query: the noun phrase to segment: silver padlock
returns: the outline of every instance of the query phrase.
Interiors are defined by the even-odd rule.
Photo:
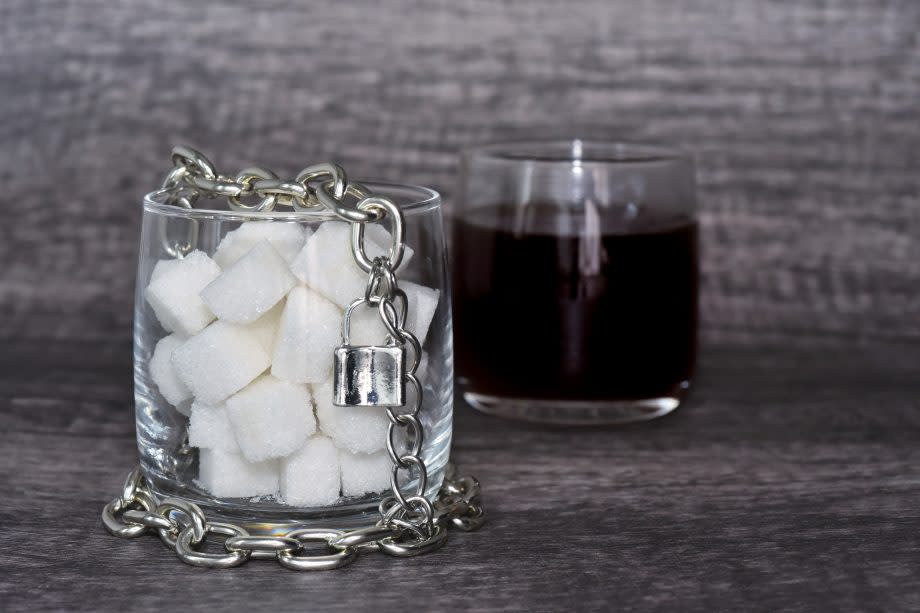
[[[350,341],[350,318],[353,310],[365,302],[359,299],[348,306],[345,311],[342,326],[342,345],[336,348],[334,354],[334,391],[333,404],[337,406],[405,406],[405,347],[397,345],[391,338],[387,346],[351,346]]]

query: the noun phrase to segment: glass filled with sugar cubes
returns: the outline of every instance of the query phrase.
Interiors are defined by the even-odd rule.
[[[356,264],[351,251],[350,226],[327,212],[280,211],[263,213],[183,208],[168,204],[156,192],[145,197],[135,305],[134,360],[137,437],[143,471],[157,494],[187,499],[219,517],[243,523],[251,530],[269,532],[294,523],[338,528],[373,522],[381,498],[389,492],[392,467],[386,449],[388,418],[383,408],[333,406],[333,355],[342,340],[343,309],[364,294],[368,276]],[[421,187],[366,183],[371,192],[392,198],[404,211],[406,251],[396,276],[409,301],[408,329],[422,342],[423,354],[418,375],[425,393],[420,418],[425,430],[422,458],[428,467],[427,497],[433,499],[443,479],[451,442],[453,373],[451,314],[440,201],[437,192]],[[385,345],[388,333],[372,308],[361,308],[351,315],[350,343],[354,345]],[[365,242],[370,256],[383,253],[390,241],[385,224],[367,225]]]

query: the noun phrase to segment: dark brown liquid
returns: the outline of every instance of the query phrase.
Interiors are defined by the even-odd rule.
[[[698,277],[698,231],[696,222],[686,217],[653,215],[642,209],[632,220],[601,221],[598,215],[587,232],[584,212],[577,218],[555,206],[528,205],[523,217],[511,207],[486,208],[467,213],[467,220],[455,220],[452,251],[455,355],[458,377],[468,390],[480,394],[524,398],[584,400],[657,398],[676,395],[693,372],[696,348]]]

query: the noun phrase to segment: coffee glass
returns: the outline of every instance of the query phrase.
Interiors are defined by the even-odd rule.
[[[533,421],[561,423],[621,423],[658,417],[673,411],[685,397],[693,377],[697,340],[698,284],[698,229],[694,163],[689,156],[672,147],[577,141],[488,144],[464,152],[458,195],[449,213],[452,239],[450,249],[453,279],[456,374],[462,397],[473,407],[490,414]]]

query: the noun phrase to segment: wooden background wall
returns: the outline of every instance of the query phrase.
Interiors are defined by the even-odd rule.
[[[78,342],[110,335],[128,347],[140,195],[157,185],[167,167],[170,145],[181,142],[200,148],[228,170],[259,162],[292,173],[311,161],[336,158],[356,175],[430,184],[450,196],[455,182],[457,149],[498,138],[579,136],[596,139],[665,140],[688,146],[698,154],[705,241],[702,311],[706,337],[715,341],[801,337],[828,339],[920,338],[920,167],[920,3],[914,1],[622,0],[410,0],[309,3],[295,0],[257,0],[211,3],[171,0],[152,2],[4,0],[0,10],[0,338]]]

